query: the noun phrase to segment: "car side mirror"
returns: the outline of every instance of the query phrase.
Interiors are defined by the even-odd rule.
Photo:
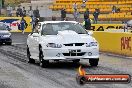
[[[88,31],[88,35],[92,36],[93,35],[93,31]]]
[[[11,28],[6,29],[9,31],[11,31]]]
[[[32,33],[31,35],[34,37],[39,37],[39,33]]]

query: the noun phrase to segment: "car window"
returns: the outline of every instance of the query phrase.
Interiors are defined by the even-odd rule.
[[[76,23],[63,22],[61,23],[49,23],[45,25],[43,25],[42,32],[43,35],[57,35],[59,30],[60,31],[70,30],[74,31],[79,34],[87,34],[87,32],[81,25],[77,23],[75,24]]]
[[[52,35],[56,34],[56,32],[55,34],[56,30],[53,30],[54,25],[53,27],[52,24],[48,24],[44,26],[42,32],[43,35]]]
[[[0,30],[7,30],[6,25],[5,25],[2,23],[0,23]]]

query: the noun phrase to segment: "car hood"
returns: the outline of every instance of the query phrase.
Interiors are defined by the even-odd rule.
[[[49,43],[66,44],[73,43],[87,43],[91,42],[96,41],[93,37],[87,34],[77,34],[76,32],[72,31],[59,31],[57,35],[50,35],[42,36],[41,38],[43,42],[44,40],[45,44],[46,42]]]
[[[0,30],[0,34],[10,34],[10,32],[6,30]]]

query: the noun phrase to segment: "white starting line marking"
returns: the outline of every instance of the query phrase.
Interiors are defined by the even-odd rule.
[[[12,45],[20,45],[25,44],[27,43],[12,43]]]
[[[126,57],[131,59],[132,59],[132,57]]]

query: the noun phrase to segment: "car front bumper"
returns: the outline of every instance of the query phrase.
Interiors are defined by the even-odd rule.
[[[87,47],[81,48],[82,47],[78,48],[66,48],[54,49],[56,48],[52,49],[43,49],[43,53],[45,61],[46,60],[67,60],[82,59],[99,59],[99,48],[97,47]]]
[[[12,42],[12,39],[10,38],[0,38],[0,43],[3,43]]]

